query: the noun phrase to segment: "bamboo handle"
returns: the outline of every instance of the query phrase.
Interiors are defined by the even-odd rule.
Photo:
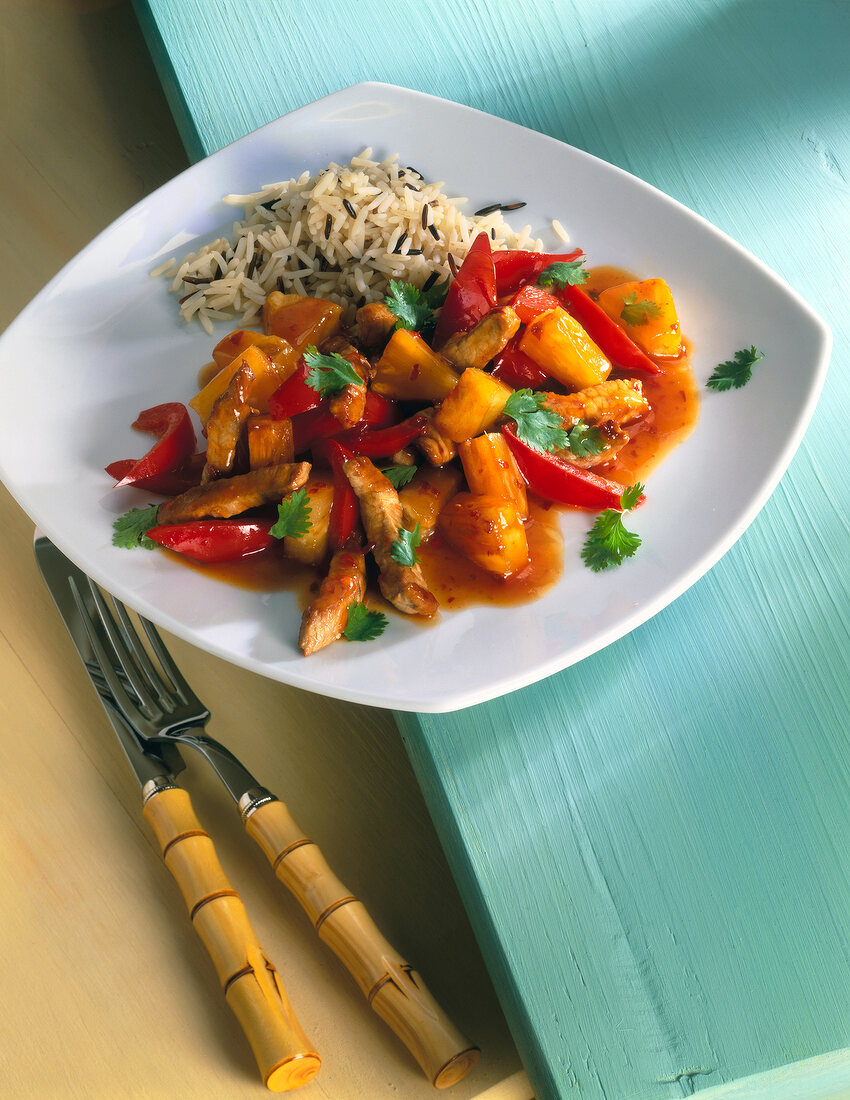
[[[187,791],[174,786],[157,785],[155,780],[144,804],[144,814],[160,843],[164,861],[181,888],[192,922],[214,962],[227,1001],[239,1021],[251,1045],[266,1087],[275,1092],[289,1091],[310,1082],[320,1069],[320,1058],[305,1035],[289,1003],[276,970],[259,945],[242,902],[221,868],[211,839],[195,817]]]
[[[458,1031],[431,995],[416,972],[385,939],[363,906],[334,875],[316,844],[303,835],[282,802],[262,791],[243,809],[246,831],[262,848],[280,880],[292,892],[313,923],[320,937],[334,952],[356,980],[373,1009],[403,1041],[436,1088],[445,1088],[460,1081],[476,1064],[481,1052]]]

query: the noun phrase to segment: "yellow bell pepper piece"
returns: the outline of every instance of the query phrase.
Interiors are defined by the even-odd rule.
[[[202,422],[206,423],[215,402],[227,388],[233,376],[243,363],[247,364],[253,372],[255,380],[249,394],[251,405],[259,411],[267,411],[269,396],[294,372],[298,360],[294,349],[290,347],[288,353],[271,359],[257,344],[250,344],[208,382],[189,404],[198,414]]]
[[[570,389],[580,389],[597,384],[607,379],[612,367],[611,363],[578,322],[560,306],[542,313],[528,325],[520,342],[520,349],[551,376]]]
[[[668,284],[660,277],[638,281],[632,281],[612,287],[599,294],[598,303],[610,317],[622,327],[640,348],[650,355],[664,357],[678,357],[682,352],[682,342],[679,321],[675,304]]]

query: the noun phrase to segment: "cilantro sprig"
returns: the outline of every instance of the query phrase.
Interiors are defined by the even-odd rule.
[[[726,361],[718,365],[706,383],[707,387],[720,392],[726,391],[732,388],[741,388],[749,382],[752,376],[752,369],[756,362],[764,358],[764,354],[753,345],[748,349],[742,349],[736,352],[732,360]]]
[[[381,472],[391,483],[396,490],[404,486],[410,482],[418,468],[416,465],[394,465],[381,468]]]
[[[371,641],[382,635],[388,625],[386,615],[381,612],[368,609],[364,603],[360,602],[349,604],[347,622],[343,632],[344,637],[350,641]]]
[[[598,572],[621,565],[627,558],[633,556],[643,541],[637,534],[627,530],[622,520],[623,514],[636,506],[644,490],[644,485],[639,482],[623,490],[620,500],[622,511],[607,509],[599,513],[587,537],[581,552],[582,559],[591,570]]]
[[[623,299],[623,307],[620,317],[625,324],[631,327],[641,325],[658,316],[661,311],[660,306],[647,299],[638,300],[636,292],[632,292]]]
[[[594,456],[602,453],[606,448],[607,442],[603,433],[598,426],[589,425],[586,421],[580,420],[567,432],[567,447],[575,457],[582,458]]]
[[[578,285],[587,281],[590,273],[584,269],[584,259],[566,262],[558,261],[550,264],[539,274],[537,282],[542,287],[556,286],[562,289],[569,285]]]
[[[504,415],[514,420],[516,425],[516,435],[523,442],[539,450],[549,452],[567,446],[567,433],[563,426],[562,419],[555,413],[544,407],[545,398],[543,394],[533,392],[529,389],[518,389],[511,394],[504,407]]]
[[[325,397],[338,393],[350,384],[363,385],[364,381],[351,364],[344,357],[337,353],[328,354],[320,353],[314,345],[309,345],[304,353],[304,360],[309,369],[306,378],[307,385]]]
[[[395,328],[416,331],[427,337],[432,333],[436,323],[435,310],[442,305],[448,290],[448,280],[423,291],[414,285],[395,280],[389,282],[390,292],[385,298],[385,304],[391,313],[397,318]]]
[[[310,500],[306,490],[302,488],[292,493],[278,505],[278,519],[270,530],[270,534],[277,539],[282,539],[286,537],[298,538],[303,536],[312,526]]]
[[[420,562],[416,549],[421,543],[420,525],[418,521],[412,531],[401,528],[397,537],[390,549],[391,556],[398,564],[412,567]]]
[[[158,504],[152,504],[143,508],[133,508],[114,521],[112,543],[116,547],[132,549],[139,547],[147,549],[154,549],[157,544],[146,536],[146,532],[157,524]]]

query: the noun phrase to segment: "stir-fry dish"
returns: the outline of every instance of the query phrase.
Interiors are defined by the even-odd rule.
[[[529,530],[552,503],[597,514],[580,554],[594,572],[618,565],[636,552],[642,540],[624,524],[624,515],[644,500],[643,483],[624,483],[622,457],[654,424],[646,383],[658,383],[684,350],[674,300],[663,279],[627,280],[591,293],[581,250],[558,255],[520,250],[492,250],[488,234],[478,234],[454,277],[425,289],[391,280],[386,298],[361,305],[351,325],[343,322],[343,306],[325,299],[273,290],[263,304],[261,326],[234,330],[216,344],[206,380],[189,405],[202,423],[207,448],[198,454],[190,410],[173,402],[143,411],[133,426],[158,438],[143,459],[114,462],[107,471],[120,482],[160,493],[169,499],[129,513],[116,522],[115,544],[158,546],[203,562],[222,562],[275,551],[284,570],[288,559],[320,570],[313,597],[303,614],[298,644],[308,655],[341,638],[369,641],[387,625],[376,594],[367,598],[367,579],[374,575],[382,599],[404,615],[432,618],[440,607],[423,571],[421,556],[430,544],[446,545],[481,575],[508,584],[530,570]]]

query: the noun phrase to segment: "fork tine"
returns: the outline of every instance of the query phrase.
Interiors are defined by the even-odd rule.
[[[154,693],[161,709],[166,712],[174,711],[174,701],[169,685],[167,686],[159,672],[155,667],[147,651],[144,646],[124,604],[113,596],[111,601],[123,630],[122,640],[131,652],[137,665],[147,679],[148,686]],[[139,615],[139,620],[144,624],[145,620]],[[157,651],[157,657],[161,659]]]
[[[114,693],[113,685],[109,674],[111,669],[115,681],[119,683],[116,664],[123,672],[136,694],[138,699],[130,703],[132,710],[141,709],[145,717],[154,719],[160,714],[150,687],[142,677],[130,651],[101,592],[90,579],[89,586],[99,617],[113,650],[112,660],[107,659],[107,666],[102,669]],[[129,695],[125,692],[125,700],[129,701]]]
[[[204,707],[185,679],[167,649],[153,623],[139,615],[139,620],[147,636],[151,646],[163,671],[170,681],[173,689],[178,694],[185,705]]]
[[[97,665],[97,670],[120,710],[130,713],[138,708],[138,702],[129,695],[117,673],[96,627],[95,621],[74,578],[69,577],[68,582],[94,657],[93,664]]]

